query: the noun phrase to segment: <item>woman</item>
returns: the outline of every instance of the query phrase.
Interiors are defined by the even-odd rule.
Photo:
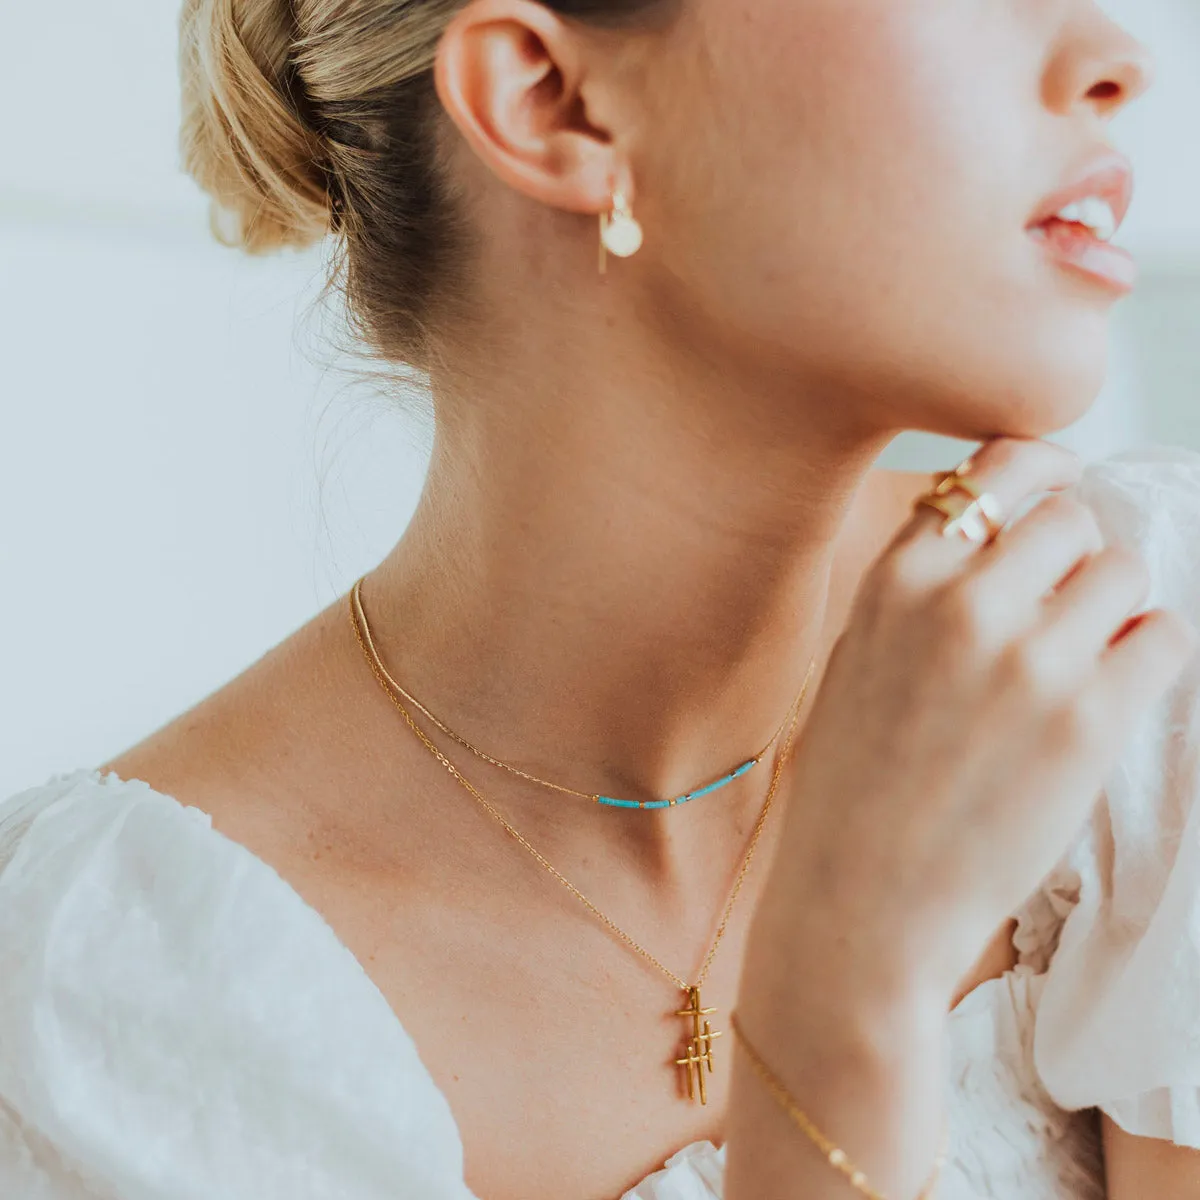
[[[225,213],[225,234],[256,253],[336,235],[352,312],[369,347],[430,374],[438,426],[429,479],[412,525],[363,581],[226,686],[103,767],[62,773],[0,809],[0,1131],[0,1193],[33,1197],[709,1198],[915,1196],[926,1188],[948,1122],[939,1197],[1192,1196],[1198,1147],[1193,850],[1196,549],[1186,519],[1200,495],[1200,458],[1153,451],[1086,468],[1042,437],[1081,416],[1101,385],[1112,303],[1129,288],[1128,261],[1090,227],[1128,206],[1129,169],[1106,143],[1106,122],[1148,86],[1147,53],[1086,0],[965,6],[925,0],[354,0],[186,0],[182,24],[185,164]],[[970,467],[940,483],[871,466],[905,428],[983,441]]]

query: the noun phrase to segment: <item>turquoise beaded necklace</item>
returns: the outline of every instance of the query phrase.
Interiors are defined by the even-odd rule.
[[[649,801],[629,800],[585,792],[542,779],[488,754],[451,729],[388,673],[376,649],[362,603],[361,592],[364,575],[353,584],[351,596],[371,659],[386,682],[445,734],[480,759],[527,781],[552,790],[586,799],[603,806],[620,809],[656,810],[677,807],[720,790],[748,773],[761,763],[803,700],[808,679],[777,729],[761,751],[715,781],[670,799]]]
[[[761,756],[747,760],[733,771],[713,782],[692,792],[685,793],[673,799],[641,802],[594,794],[592,798],[599,804],[615,808],[659,809],[677,806],[721,789],[752,770],[761,760]]]

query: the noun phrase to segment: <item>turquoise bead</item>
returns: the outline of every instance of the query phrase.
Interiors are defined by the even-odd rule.
[[[684,804],[691,800],[714,792],[739,778],[757,765],[759,759],[750,759],[729,774],[698,790],[681,795],[673,800],[645,802],[625,800],[604,796],[596,796],[597,803],[607,806],[628,809],[661,809]]]

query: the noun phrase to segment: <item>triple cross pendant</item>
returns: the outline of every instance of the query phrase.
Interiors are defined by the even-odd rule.
[[[709,1073],[713,1072],[712,1040],[723,1035],[720,1031],[713,1032],[706,1018],[718,1009],[702,1007],[699,987],[688,987],[688,1007],[673,1014],[691,1019],[691,1034],[686,1044],[684,1057],[675,1059],[676,1064],[684,1067],[687,1074],[687,1084],[688,1098],[694,1100],[698,1097],[701,1104],[707,1105],[705,1067]]]

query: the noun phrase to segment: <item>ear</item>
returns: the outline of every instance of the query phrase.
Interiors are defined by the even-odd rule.
[[[619,148],[612,91],[616,80],[595,69],[602,61],[599,36],[592,42],[580,23],[570,23],[534,0],[474,0],[456,14],[442,35],[435,60],[434,77],[440,101],[471,147],[497,176],[518,191],[549,206],[580,213],[598,213],[609,208],[613,190],[618,187],[632,200],[633,179]]]

